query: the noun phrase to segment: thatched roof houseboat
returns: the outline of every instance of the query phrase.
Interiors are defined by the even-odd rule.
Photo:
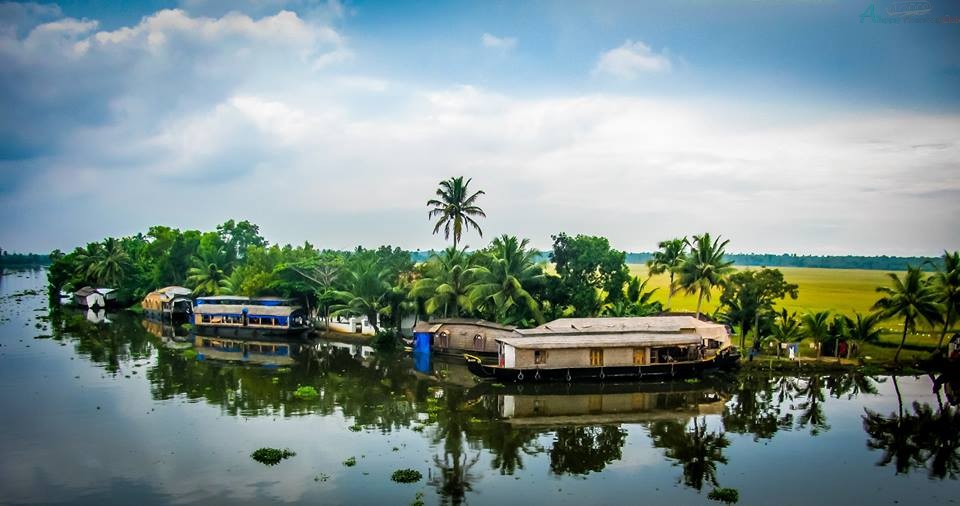
[[[197,297],[194,309],[194,323],[199,331],[209,331],[219,335],[262,334],[293,335],[305,333],[308,329],[306,316],[302,307],[291,304],[290,300],[269,297],[255,298],[232,296]]]
[[[192,290],[179,286],[169,286],[154,291],[148,294],[141,302],[141,306],[149,316],[171,316],[169,317],[179,316],[184,317],[192,312],[193,303],[191,298]]]

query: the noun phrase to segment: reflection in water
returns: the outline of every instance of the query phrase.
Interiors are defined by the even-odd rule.
[[[957,407],[950,404],[943,404],[937,390],[938,407],[934,409],[930,404],[913,402],[911,408],[905,410],[897,377],[892,378],[898,401],[898,411],[886,416],[866,408],[863,418],[864,429],[869,437],[867,444],[870,449],[882,451],[882,456],[876,465],[883,466],[893,464],[896,474],[906,474],[915,469],[919,470],[926,469],[930,478],[941,479],[945,478],[956,479],[960,470],[960,414]]]
[[[402,444],[388,438],[417,438],[426,448],[418,461],[405,462],[404,450],[398,450],[396,467],[419,467],[440,503],[459,504],[480,499],[510,502],[491,481],[507,474],[526,479],[533,473],[547,473],[567,490],[570,478],[605,473],[618,461],[630,462],[636,442],[663,459],[669,476],[679,475],[680,491],[699,491],[731,482],[730,476],[744,474],[739,466],[765,459],[761,444],[748,457],[729,449],[752,438],[772,445],[781,431],[799,431],[830,440],[832,425],[862,423],[870,450],[881,453],[880,466],[892,465],[899,474],[922,469],[933,478],[956,478],[960,472],[956,382],[938,378],[936,395],[906,407],[900,397],[900,381],[860,374],[776,376],[754,370],[692,383],[604,385],[476,385],[461,362],[436,359],[417,365],[409,355],[379,355],[366,346],[321,340],[298,341],[209,338],[187,335],[186,330],[123,314],[111,315],[111,325],[97,325],[87,321],[85,313],[60,310],[50,313],[51,338],[74,348],[71,356],[80,356],[114,374],[134,361],[143,363],[153,401],[187,399],[211,405],[222,418],[273,417],[259,420],[285,428],[301,420],[319,425],[340,416],[355,429],[349,444],[372,461],[379,450]],[[877,394],[880,385],[897,393],[899,405],[887,416],[872,411],[830,410],[835,406]],[[614,472],[593,483],[598,502],[610,502],[603,488],[618,479]],[[319,395],[309,399],[298,399],[293,392],[306,385],[315,387]],[[225,466],[243,471],[247,452],[241,451],[242,463],[224,455]],[[304,459],[291,459],[282,470],[312,465]],[[860,437],[844,451],[866,451]],[[142,389],[124,391],[132,397],[147,392]],[[762,503],[775,498],[763,497],[750,502]],[[312,472],[334,472],[326,467]],[[180,409],[197,409],[185,403]]]

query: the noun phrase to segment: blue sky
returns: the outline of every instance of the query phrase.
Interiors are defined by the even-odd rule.
[[[960,1],[929,2],[930,12],[885,23],[860,17],[871,4],[885,22],[892,2],[792,1],[561,2],[326,2],[258,0],[228,2],[185,0],[181,2],[80,2],[0,4],[0,140],[0,203],[7,211],[0,247],[16,250],[67,248],[105,236],[135,233],[155,223],[206,228],[232,217],[251,218],[273,242],[303,241],[334,248],[391,243],[414,249],[440,246],[443,239],[430,236],[424,204],[437,180],[462,173],[487,192],[485,238],[467,241],[475,248],[501,232],[526,236],[545,249],[554,232],[602,234],[623,250],[650,250],[659,239],[709,230],[730,237],[733,251],[876,254],[932,254],[960,247],[960,143],[960,24],[938,22],[945,16],[960,17]]]

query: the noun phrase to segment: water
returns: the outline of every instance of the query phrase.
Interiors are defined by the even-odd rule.
[[[251,353],[246,366],[228,362],[242,353],[200,347],[201,360],[182,349],[191,340],[129,314],[105,315],[109,322],[91,323],[82,312],[48,312],[45,295],[23,292],[44,289],[43,271],[6,274],[0,284],[0,504],[260,504],[267,502],[338,504],[410,504],[420,492],[425,504],[717,504],[706,497],[717,486],[738,489],[741,504],[949,504],[958,500],[960,464],[960,416],[949,388],[934,394],[930,377],[800,376],[739,375],[693,383],[549,387],[476,385],[462,364],[436,361],[420,373],[409,356],[378,356],[355,344],[319,342],[291,346],[292,358]],[[250,452],[264,446],[292,449],[297,455],[272,467],[251,460]],[[392,483],[390,475],[401,467],[419,470],[424,478],[415,484]],[[321,395],[307,401],[292,394],[301,385],[313,385]],[[355,456],[355,467],[342,463]]]

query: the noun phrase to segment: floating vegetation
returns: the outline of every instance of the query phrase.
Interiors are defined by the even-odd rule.
[[[353,432],[359,432],[362,430],[362,426],[358,424],[355,423],[355,424],[348,427],[349,430]]]
[[[314,481],[317,482],[325,482],[329,480],[329,476],[323,473],[321,473],[316,476],[315,475]]]
[[[299,399],[311,399],[319,396],[318,391],[312,386],[301,386],[294,392],[294,396]]]
[[[394,472],[391,477],[391,480],[398,483],[414,483],[420,481],[422,478],[422,474],[418,471],[411,469],[401,469]]]
[[[708,495],[709,499],[729,504],[733,504],[738,502],[739,496],[738,489],[719,487],[712,490]]]
[[[424,499],[423,501],[424,496],[423,492],[417,492],[414,500],[411,504],[411,506],[425,506],[425,504]]]
[[[357,461],[355,456],[353,456],[343,461],[342,464],[347,467],[352,467],[356,465]]]
[[[184,358],[188,360],[194,360],[196,359],[198,354],[197,353],[194,349],[190,348],[186,349],[184,349],[181,353],[183,357]]]
[[[265,465],[272,466],[287,458],[294,457],[296,453],[288,449],[282,449],[264,447],[257,450],[251,454],[251,458]]]

